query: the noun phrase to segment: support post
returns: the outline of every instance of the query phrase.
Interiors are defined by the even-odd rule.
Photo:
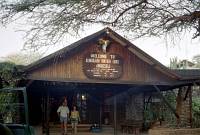
[[[49,108],[50,110],[49,106],[50,98],[49,92],[47,89],[46,102],[46,135],[49,135]]]
[[[117,135],[117,111],[116,113],[117,109],[117,98],[118,97],[114,96],[114,135]]]
[[[178,115],[181,117],[177,119],[177,126],[180,127],[191,127],[192,125],[192,88],[190,84],[189,86],[185,86],[179,89],[177,97],[177,107],[176,107]]]
[[[45,133],[46,129],[45,125],[46,126],[45,124],[46,122],[46,116],[45,116],[46,114],[45,110],[46,112],[46,99],[44,95],[42,97],[42,133]]]
[[[100,101],[100,107],[99,120],[99,124],[101,128],[102,126],[102,103]]]
[[[162,94],[160,89],[155,85],[154,86],[154,87],[158,93],[161,98],[162,98],[165,103],[175,115],[177,119],[178,117],[179,119],[179,116],[176,112],[176,111],[173,107]]]
[[[190,126],[192,129],[192,87],[191,85],[189,89],[190,89],[189,95],[189,99],[190,111],[190,118],[189,123],[190,121]]]

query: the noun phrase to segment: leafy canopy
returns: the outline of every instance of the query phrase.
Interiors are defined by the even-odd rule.
[[[133,32],[135,38],[143,36],[161,36],[167,34],[178,33],[184,31],[190,31],[194,32],[193,38],[196,38],[200,36],[200,0],[2,0],[0,3],[0,16],[3,24],[6,24],[15,20],[22,16],[26,16],[28,23],[32,25],[31,29],[27,33],[27,38],[26,47],[33,47],[40,48],[38,47],[54,44],[60,40],[64,37],[66,33],[77,33],[78,31],[86,26],[93,24],[102,24],[117,29],[128,32]]]
[[[28,65],[36,61],[41,58],[42,58],[42,53],[29,51],[27,52],[26,52],[20,51],[22,52],[14,53],[10,54],[4,57],[1,58],[3,58],[3,62],[4,61],[16,64],[17,65]]]
[[[15,63],[5,62],[1,62],[0,65],[0,89],[6,87],[14,87],[16,85],[17,81],[23,77],[23,75],[19,72],[22,67],[23,66],[17,65],[13,64]]]

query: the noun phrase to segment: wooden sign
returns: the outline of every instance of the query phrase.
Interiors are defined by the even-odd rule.
[[[85,74],[88,78],[97,79],[116,79],[121,77],[123,70],[123,63],[122,59],[119,55],[115,54],[96,53],[89,53],[91,54],[87,54],[83,60],[83,70]]]

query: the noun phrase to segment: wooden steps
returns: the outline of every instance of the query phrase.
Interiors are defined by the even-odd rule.
[[[78,124],[77,128],[78,132],[90,132],[90,128],[92,124]],[[49,129],[50,133],[59,133],[61,131],[60,124],[52,124],[54,123],[50,124],[50,128]],[[114,129],[112,129],[114,128],[108,125],[103,125],[102,127],[102,131],[105,132],[113,132]],[[71,124],[67,124],[67,130],[68,132],[72,132],[72,129]]]
[[[91,124],[78,124],[77,129],[78,132],[89,132],[90,130]],[[60,132],[61,131],[60,124],[50,124],[50,128],[49,129],[50,133]],[[72,130],[71,124],[67,124],[67,131],[69,132],[73,131]]]

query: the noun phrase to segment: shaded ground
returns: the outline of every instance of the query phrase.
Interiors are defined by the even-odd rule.
[[[114,133],[102,133],[104,132],[100,133],[95,133],[87,132],[89,133],[85,132],[87,133],[79,133],[76,135],[114,135]],[[127,134],[119,133],[116,135],[133,135],[131,134]],[[51,133],[53,134],[49,134],[52,135],[63,135],[59,133]],[[139,135],[149,135],[146,133],[142,133]],[[69,135],[73,135],[71,134],[66,134]]]
[[[110,130],[111,131],[107,130],[105,131],[103,131],[100,133],[84,132],[80,132],[75,135],[114,135],[114,132]],[[42,131],[41,127],[34,127],[36,132],[36,135],[43,135],[42,132]],[[53,132],[55,133],[50,133],[50,135],[62,135],[62,133],[60,132]],[[118,130],[117,135],[132,135],[130,134],[120,133],[120,130],[119,132]],[[142,133],[139,135],[149,135],[146,133]],[[69,132],[67,135],[73,135],[73,134]]]

